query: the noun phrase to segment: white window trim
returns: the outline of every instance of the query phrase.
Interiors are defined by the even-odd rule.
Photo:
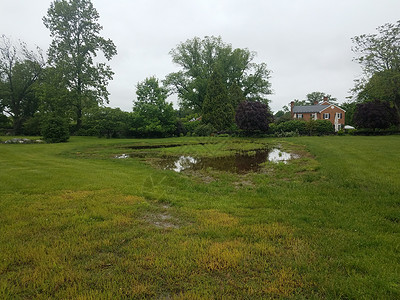
[[[296,114],[296,118],[301,119],[303,118],[303,114]]]
[[[323,119],[326,120],[326,119],[330,119],[330,113],[324,113],[323,115]]]
[[[337,119],[342,119],[342,113],[336,113],[337,117]]]

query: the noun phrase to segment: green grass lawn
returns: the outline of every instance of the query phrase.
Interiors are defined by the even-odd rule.
[[[62,144],[0,145],[0,299],[102,299],[107,298],[206,299],[225,298],[248,299],[282,298],[333,299],[400,299],[400,136],[376,137],[333,136],[329,137],[304,137],[284,139],[179,138],[156,140],[109,140],[93,138],[73,137],[70,142]],[[302,155],[286,164],[266,163],[262,172],[242,175],[208,170],[178,173],[157,168],[150,158],[114,159],[115,155],[126,153],[134,156],[138,151],[126,147],[136,145],[185,144],[179,147],[145,149],[150,156],[194,154],[200,156],[222,156],[240,149],[258,149],[266,144],[279,145],[282,149]]]

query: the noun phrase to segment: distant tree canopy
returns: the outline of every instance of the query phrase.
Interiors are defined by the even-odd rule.
[[[348,125],[355,126],[354,122],[353,121],[353,116],[356,108],[357,102],[352,101],[348,101],[341,104],[340,107],[346,111],[345,118],[345,125]]]
[[[113,73],[110,67],[104,63],[95,63],[94,59],[100,51],[108,61],[116,54],[116,48],[113,42],[100,36],[102,26],[98,23],[99,15],[97,11],[90,0],[56,0],[51,3],[46,16],[43,19],[44,25],[48,28],[53,39],[48,52],[49,63],[55,70],[61,74],[62,83],[69,92],[69,103],[74,109],[76,124],[76,129],[79,130],[82,122],[82,110],[85,108],[108,102],[108,92],[106,88],[108,81],[112,79]]]
[[[233,96],[229,100],[233,106],[237,105],[241,100],[246,99],[252,101],[268,102],[267,97],[271,92],[269,79],[271,75],[265,63],[258,64],[253,62],[255,54],[247,49],[233,49],[231,45],[224,43],[220,37],[207,36],[203,39],[196,37],[180,44],[170,52],[173,62],[181,66],[182,70],[168,75],[164,82],[173,92],[177,93],[182,106],[193,108],[197,112],[202,112],[203,108],[203,104],[206,97],[210,79],[215,69],[219,69],[222,77],[221,79],[225,87],[228,92],[228,96]]]
[[[385,129],[391,126],[399,124],[399,118],[394,108],[390,106],[388,101],[374,101],[362,103],[357,104],[353,117],[353,121],[356,126],[360,128],[375,129]]]
[[[133,118],[131,130],[134,136],[141,137],[163,137],[170,136],[175,132],[176,116],[172,103],[167,103],[166,100],[168,92],[164,87],[160,86],[158,79],[154,77],[144,79],[146,80],[137,84],[137,101],[134,102],[133,111]]]
[[[387,23],[377,28],[378,33],[372,34],[364,34],[352,38],[353,46],[352,51],[357,54],[356,61],[360,63],[365,74],[369,77],[378,72],[389,70],[400,71],[400,21],[398,21],[394,24]]]
[[[316,102],[320,102],[324,100],[326,98],[329,103],[335,104],[337,103],[337,99],[328,94],[327,94],[323,92],[313,92],[306,95],[306,103],[309,104],[313,105]]]
[[[358,100],[362,101],[377,100],[387,101],[393,104],[396,109],[398,115],[400,116],[400,20],[393,24],[387,23],[377,28],[378,33],[372,34],[365,34],[352,38],[354,45],[352,51],[358,55],[354,59],[361,64],[365,77],[357,82],[354,91],[357,92]]]
[[[400,116],[400,72],[393,70],[386,70],[375,73],[363,87],[360,91],[358,96],[360,100],[381,100],[389,102],[393,104],[397,112]]]
[[[20,42],[18,46],[14,45],[10,39],[3,35],[0,41],[0,109],[11,117],[13,124],[14,133],[18,135],[22,133],[22,128],[23,122],[34,115],[38,108],[38,100],[35,94],[35,90],[43,70],[45,63],[40,49],[33,51],[29,50],[25,44]]]
[[[304,100],[294,99],[294,105],[298,106],[309,105],[313,105],[317,102],[321,102],[322,101],[326,98],[328,102],[335,104],[337,104],[337,99],[326,93],[322,92],[313,92],[306,95],[306,99]]]

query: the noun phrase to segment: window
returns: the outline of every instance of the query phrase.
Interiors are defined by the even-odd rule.
[[[311,115],[311,119],[316,120],[317,120],[317,113],[312,113]]]
[[[336,113],[337,120],[338,119],[342,119],[342,113]]]
[[[328,113],[324,113],[323,115],[323,119],[330,119],[330,114]]]
[[[303,117],[303,114],[297,114],[297,118],[300,119],[304,118]]]

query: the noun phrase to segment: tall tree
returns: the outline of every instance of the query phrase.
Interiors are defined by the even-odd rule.
[[[38,106],[38,102],[34,92],[34,88],[39,79],[45,63],[40,49],[33,51],[29,50],[25,44],[20,42],[18,47],[12,43],[10,39],[3,35],[0,41],[0,108],[7,114],[11,116],[13,123],[14,134],[20,134],[22,129],[22,124],[25,119],[32,116],[36,111]]]
[[[213,127],[219,131],[223,131],[229,129],[232,125],[234,121],[234,109],[233,104],[228,98],[228,92],[226,87],[224,84],[221,73],[219,69],[215,69],[212,74],[209,80],[207,91],[203,104],[203,112],[202,121],[207,124],[211,124]]]
[[[354,126],[353,118],[357,103],[356,101],[346,101],[348,102],[344,102],[339,106],[346,111],[345,125],[349,125]]]
[[[359,99],[364,101],[373,100],[380,100],[387,101],[393,104],[396,110],[398,115],[400,116],[400,71],[392,70],[387,70],[375,73],[364,85],[360,91],[358,95]]]
[[[394,24],[388,23],[378,27],[377,29],[378,33],[372,34],[364,34],[351,38],[354,45],[352,49],[358,56],[354,59],[360,63],[365,74],[369,77],[378,72],[389,70],[393,70],[400,71],[400,20]]]
[[[354,44],[353,51],[359,56],[354,59],[360,63],[364,71],[365,77],[356,83],[354,90],[358,95],[359,100],[363,101],[368,100],[382,100],[391,102],[395,107],[400,117],[400,90],[399,86],[400,82],[400,20],[393,24],[387,23],[377,28],[378,33],[372,34],[365,34],[352,38]]]
[[[154,77],[150,77],[137,84],[137,92],[136,90],[137,99],[134,103],[133,108],[133,115],[132,130],[134,135],[139,137],[165,137],[173,134],[175,130],[176,114],[171,103],[165,102],[168,94],[168,90],[160,85],[158,79]]]
[[[307,104],[311,104],[312,105],[316,102],[320,102],[324,100],[325,97],[329,103],[337,104],[337,99],[328,94],[321,92],[316,91],[318,92],[313,92],[306,95],[307,101],[306,99]]]
[[[197,112],[201,112],[203,107],[203,102],[206,96],[209,80],[215,68],[219,68],[221,72],[222,80],[228,90],[232,85],[236,84],[241,90],[245,99],[256,101],[268,102],[267,97],[271,92],[269,79],[271,75],[265,63],[258,64],[253,62],[256,54],[246,49],[233,49],[231,45],[224,43],[220,37],[207,36],[203,39],[196,37],[180,44],[170,52],[173,62],[181,66],[182,70],[168,75],[164,83],[171,87],[173,91],[177,93],[182,106],[194,108]]]
[[[111,69],[107,64],[93,61],[100,51],[108,61],[117,53],[115,44],[109,39],[104,38],[99,34],[103,27],[98,23],[99,15],[97,11],[90,0],[56,0],[51,3],[46,16],[43,19],[44,25],[50,30],[50,34],[53,39],[48,52],[49,62],[56,70],[62,74],[63,83],[70,92],[70,103],[74,108],[77,131],[81,126],[82,108],[93,106],[107,102],[109,94],[107,90],[108,81],[112,79],[113,73]]]

